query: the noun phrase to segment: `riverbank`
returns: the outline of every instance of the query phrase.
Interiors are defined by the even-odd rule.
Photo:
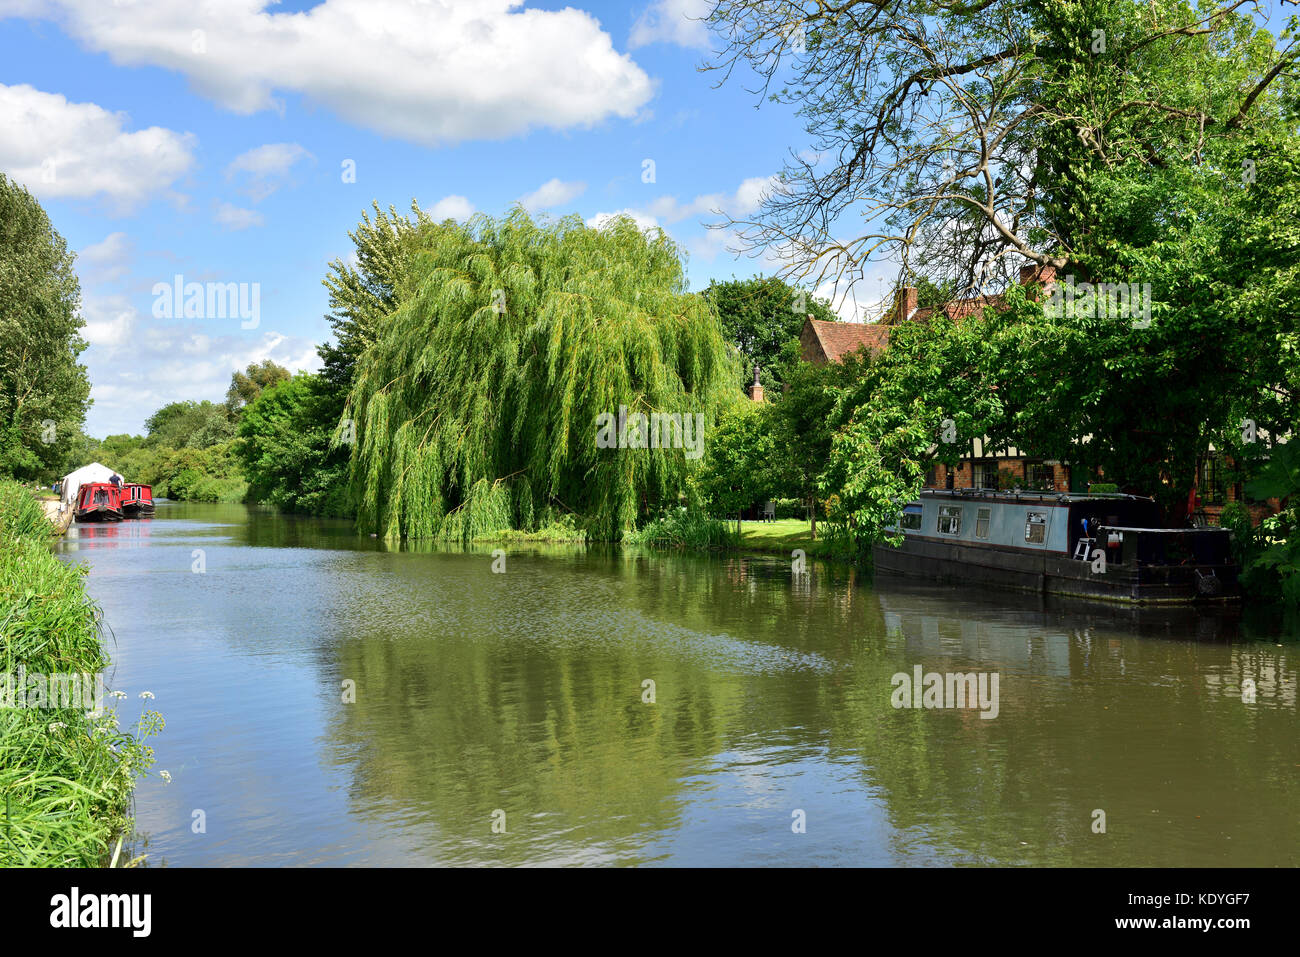
[[[154,772],[137,785],[134,814],[153,861],[179,867],[512,865],[789,866],[871,865],[1294,866],[1297,843],[1295,699],[1300,646],[1269,631],[1244,633],[1233,616],[1042,601],[1038,596],[850,574],[847,566],[808,560],[810,575],[791,575],[790,554],[534,544],[473,547],[434,541],[380,542],[338,519],[315,519],[241,506],[169,502],[152,521],[75,526],[55,550],[89,565],[86,585],[115,629],[113,679],[125,688],[154,690],[169,720]],[[892,678],[920,664],[928,671],[1000,674],[1000,714],[894,708]],[[1110,819],[1158,821],[1104,846],[1089,826],[1102,780]],[[791,842],[791,808],[822,822]],[[191,573],[194,548],[206,551],[207,573]],[[1243,705],[1242,677],[1255,681],[1255,703]],[[1134,719],[1169,732],[1133,736]],[[496,810],[505,813],[506,832],[489,832]],[[203,809],[207,832],[195,831],[194,809]]]
[[[58,560],[50,549],[52,525],[28,489],[14,482],[0,483],[0,867],[96,867],[124,863],[120,850],[131,834],[130,807],[135,781],[152,764],[152,750],[143,742],[162,725],[159,714],[147,710],[128,732],[119,728],[117,712],[108,705],[100,676],[108,664],[100,612],[85,590],[82,569]],[[101,710],[97,717],[89,712],[97,703]]]

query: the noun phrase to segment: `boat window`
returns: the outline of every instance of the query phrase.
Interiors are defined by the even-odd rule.
[[[975,538],[980,539],[987,540],[989,536],[989,529],[991,514],[991,507],[980,507],[977,511],[977,517],[975,531]]]
[[[1025,541],[1032,544],[1044,544],[1046,536],[1046,513],[1030,511],[1027,513]]]
[[[961,520],[961,514],[962,510],[960,506],[940,506],[937,525],[937,531],[943,534],[956,535],[960,534]]]
[[[920,507],[916,506],[907,506],[901,516],[900,521],[900,525],[902,529],[919,530],[922,528],[922,511]]]

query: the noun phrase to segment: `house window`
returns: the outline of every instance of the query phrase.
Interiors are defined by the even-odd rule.
[[[977,510],[977,517],[975,531],[975,538],[983,540],[988,540],[991,512],[991,508],[987,507],[982,507]]]
[[[1221,459],[1217,456],[1210,456],[1202,461],[1198,474],[1198,491],[1202,505],[1221,505],[1226,503],[1226,489],[1224,471]]]
[[[920,507],[908,506],[902,514],[900,520],[900,524],[901,528],[911,530],[920,530],[922,526],[922,512]]]
[[[1028,467],[1029,473],[1028,477],[1030,488],[1038,490],[1054,491],[1054,469],[1051,465],[1035,464]]]
[[[937,525],[937,531],[942,534],[953,535],[959,535],[961,526],[961,514],[962,510],[960,506],[940,506]]]
[[[998,489],[998,468],[996,462],[985,463],[981,462],[974,465],[973,487],[981,489]]]
[[[1046,513],[1030,511],[1027,513],[1025,541],[1031,544],[1044,544],[1046,537],[1047,518]]]

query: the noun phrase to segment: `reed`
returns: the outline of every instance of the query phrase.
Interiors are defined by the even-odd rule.
[[[113,861],[114,848],[130,835],[131,797],[136,779],[152,764],[152,750],[144,742],[162,727],[162,717],[146,709],[131,729],[121,730],[116,709],[106,708],[98,717],[74,708],[0,706],[0,866],[105,866]],[[84,569],[59,561],[49,549],[51,526],[28,490],[15,483],[0,482],[0,681],[15,674],[99,674],[107,664],[101,613],[84,590]],[[32,703],[17,696],[3,705]]]
[[[731,523],[712,518],[695,509],[685,509],[667,513],[624,535],[623,544],[698,549],[740,547],[740,538]]]

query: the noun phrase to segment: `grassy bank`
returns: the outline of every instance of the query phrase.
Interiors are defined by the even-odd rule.
[[[811,538],[811,525],[806,519],[785,519],[772,522],[743,522],[738,548],[743,551],[780,554],[789,558],[794,549],[803,549],[807,558],[818,558],[826,560],[852,561],[844,545],[834,539],[831,526],[825,522],[819,523],[817,540]]]
[[[69,702],[42,686],[15,687],[17,676],[99,674],[108,663],[99,611],[84,591],[83,571],[58,560],[50,550],[52,528],[29,490],[15,483],[0,481],[0,866],[102,866],[113,863],[123,838],[129,837],[131,797],[136,779],[152,764],[152,751],[144,742],[163,723],[157,712],[145,711],[132,730],[119,729],[116,711],[108,705],[118,699],[106,696],[103,713],[95,717],[75,707],[49,707]]]

